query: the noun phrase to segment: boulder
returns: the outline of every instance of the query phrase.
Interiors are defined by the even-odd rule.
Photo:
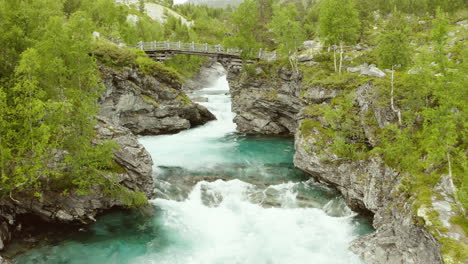
[[[298,60],[299,62],[303,62],[312,61],[314,57],[315,56],[304,54],[299,56],[298,55]]]
[[[386,76],[385,72],[379,69],[373,64],[369,65],[365,64],[363,65],[362,65],[354,67],[348,67],[347,70],[348,72],[352,72],[352,73],[356,72],[360,72],[360,75],[365,75],[378,78],[385,78]]]

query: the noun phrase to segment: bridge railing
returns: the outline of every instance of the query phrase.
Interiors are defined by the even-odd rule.
[[[242,54],[242,50],[237,48],[226,48],[222,45],[214,45],[198,43],[193,42],[191,43],[176,42],[166,41],[155,41],[151,42],[139,42],[136,48],[146,51],[181,51],[202,53],[217,54],[230,55],[239,56]],[[272,52],[264,51],[260,49],[258,52],[257,58],[261,60],[273,61],[277,59],[277,55],[276,52]]]

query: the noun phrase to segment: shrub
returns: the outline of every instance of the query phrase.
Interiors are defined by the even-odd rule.
[[[140,55],[137,52],[127,48],[121,47],[109,42],[105,41],[99,41],[95,43],[93,51],[95,57],[102,63],[108,66],[115,67],[130,67],[134,66],[136,62],[136,58]]]

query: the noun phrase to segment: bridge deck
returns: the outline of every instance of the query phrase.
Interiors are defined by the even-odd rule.
[[[172,55],[181,54],[194,55],[214,57],[221,57],[237,59],[241,59],[242,50],[238,49],[230,48],[225,48],[221,45],[214,45],[195,43],[187,43],[177,42],[163,41],[155,42],[139,42],[136,48],[140,49],[144,51],[151,56],[158,57],[159,54],[166,55]],[[259,50],[257,54],[257,60],[264,60],[271,61],[276,60],[276,52],[268,52]]]

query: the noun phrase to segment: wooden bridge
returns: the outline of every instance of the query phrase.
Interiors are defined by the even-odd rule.
[[[242,55],[242,50],[235,48],[226,48],[221,45],[214,45],[195,43],[188,43],[164,41],[155,41],[153,42],[139,42],[136,48],[144,51],[150,57],[160,61],[166,60],[173,56],[180,54],[204,56],[223,59],[238,60],[242,60],[241,53]],[[255,52],[258,55],[252,60],[258,60],[273,61],[277,59],[277,55],[276,52],[268,52],[261,49]]]

